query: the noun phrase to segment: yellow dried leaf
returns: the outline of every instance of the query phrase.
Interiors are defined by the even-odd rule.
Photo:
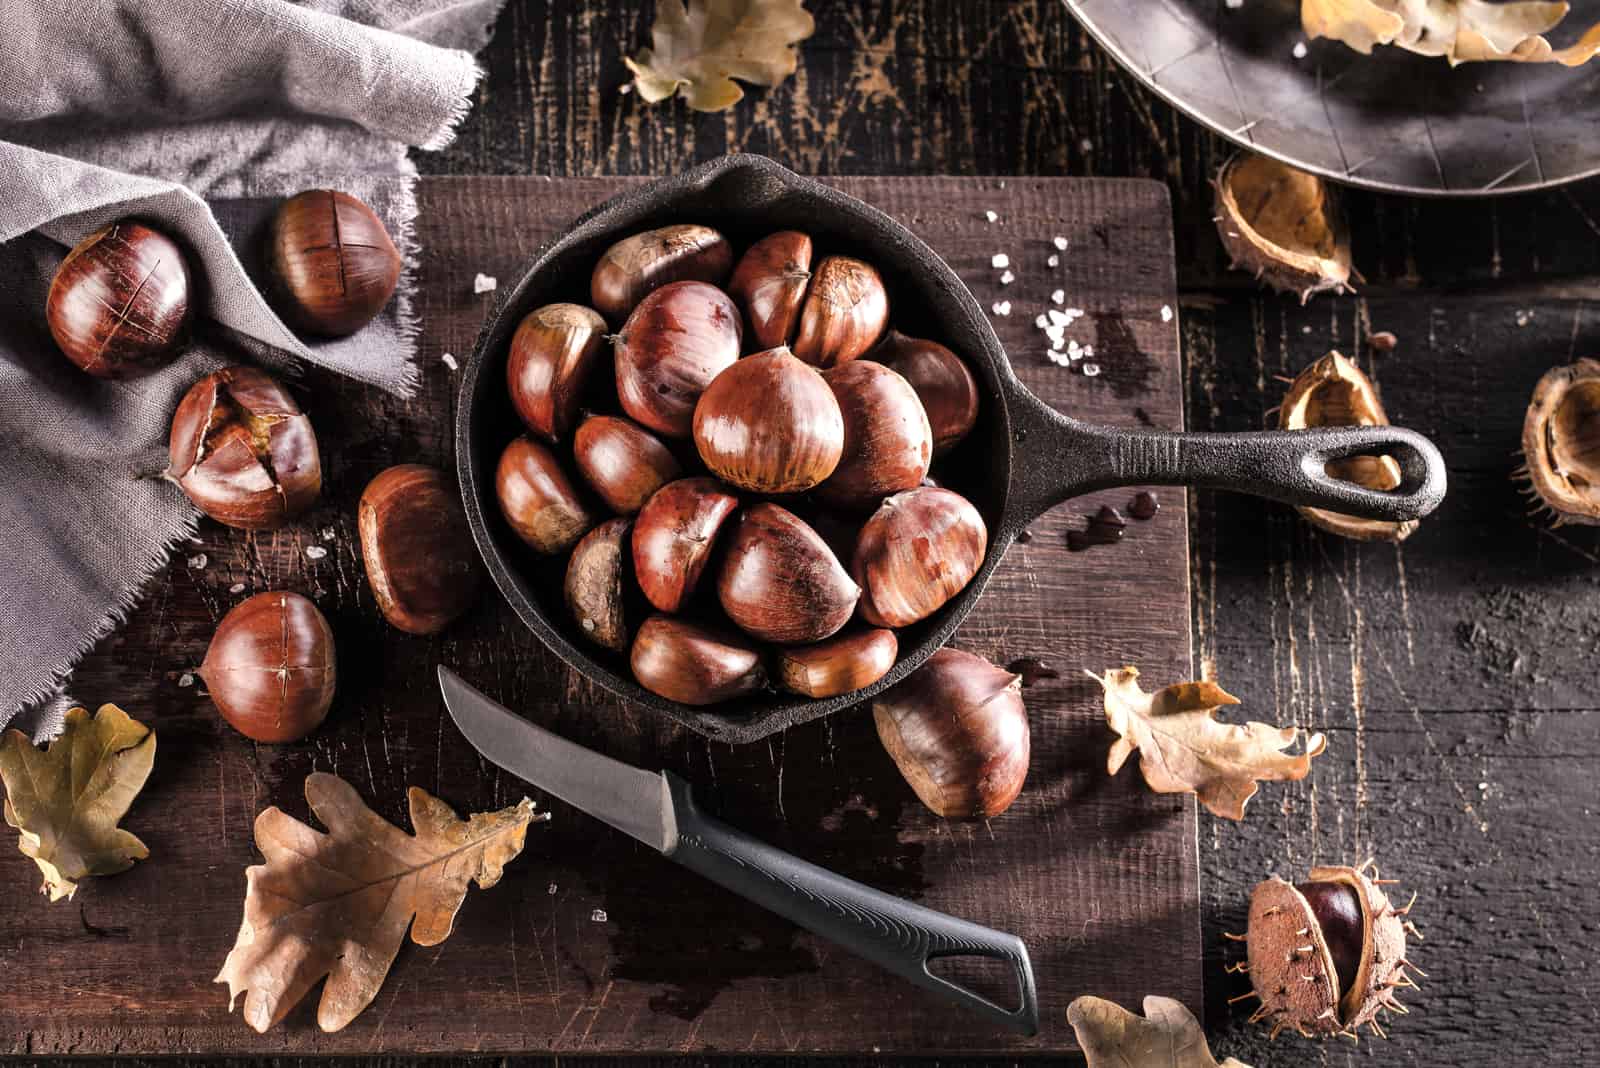
[[[1311,758],[1323,752],[1327,741],[1321,733],[1309,733],[1302,754],[1284,753],[1299,735],[1298,727],[1280,728],[1254,721],[1241,725],[1218,722],[1213,716],[1219,706],[1240,703],[1215,683],[1207,681],[1174,684],[1151,694],[1138,687],[1136,667],[1108,670],[1103,678],[1088,672],[1104,687],[1107,723],[1120,736],[1109,752],[1108,773],[1116,774],[1134,750],[1140,751],[1140,767],[1149,788],[1162,793],[1193,793],[1215,816],[1242,820],[1246,803],[1258,790],[1257,780],[1295,781],[1308,775]]]
[[[1302,24],[1308,36],[1336,39],[1367,55],[1375,44],[1391,44],[1422,55],[1446,57],[1452,65],[1476,61],[1553,62],[1575,67],[1589,61],[1600,49],[1600,22],[1589,28],[1573,45],[1557,50],[1541,35],[1555,28],[1570,11],[1568,3],[1533,0],[1493,3],[1482,0],[1302,0]]]
[[[63,733],[41,751],[23,733],[10,729],[0,740],[0,778],[5,784],[4,820],[20,832],[20,851],[35,861],[45,877],[41,889],[53,901],[72,897],[81,878],[119,873],[149,854],[140,839],[117,826],[144,785],[152,769],[156,744],[155,734],[114,705],[106,704],[91,718],[86,708],[72,708],[66,715]]]
[[[1066,1013],[1090,1068],[1250,1068],[1232,1057],[1219,1064],[1211,1054],[1203,1030],[1191,1012],[1179,1002],[1166,997],[1145,997],[1143,1018],[1110,1001],[1092,996],[1076,997]]]
[[[812,35],[815,22],[800,0],[659,0],[651,35],[653,46],[624,61],[635,76],[634,86],[644,100],[654,103],[681,91],[692,109],[711,112],[729,108],[744,95],[732,78],[771,88],[795,72],[798,59],[794,45]]]
[[[471,881],[486,889],[498,882],[506,863],[521,853],[528,825],[538,819],[532,801],[461,820],[449,806],[415,786],[408,792],[415,835],[408,835],[371,811],[346,781],[329,773],[312,773],[304,788],[312,812],[329,831],[321,833],[274,807],[261,812],[255,823],[255,839],[267,863],[248,868],[243,920],[235,944],[215,981],[229,984],[230,1011],[239,994],[245,992],[244,1019],[259,1033],[281,1020],[323,976],[327,976],[318,1011],[319,1027],[330,1032],[342,1029],[373,1001],[410,927],[413,941],[426,947],[440,943],[448,936]]]

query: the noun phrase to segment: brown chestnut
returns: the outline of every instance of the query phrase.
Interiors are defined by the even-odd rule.
[[[781,347],[742,358],[719,374],[701,395],[694,411],[693,436],[701,459],[712,473],[740,488],[760,493],[791,493],[809,490],[832,474],[843,451],[845,428],[840,408],[829,385],[818,372]]]
[[[735,509],[739,501],[714,478],[696,477],[671,482],[652,496],[637,516],[631,546],[637,580],[647,599],[661,612],[673,613],[682,609],[696,591],[723,523]]]
[[[560,303],[542,306],[525,316],[512,337],[507,364],[507,380],[513,407],[530,430],[545,440],[556,444],[565,439],[575,425],[584,385],[606,349],[607,324],[595,310],[576,304]]]
[[[233,366],[209,374],[192,386],[179,404],[170,429],[168,474],[209,517],[229,526],[253,530],[275,528],[311,506],[321,491],[321,470],[318,444],[309,420],[283,386],[266,373],[249,366]]]
[[[78,367],[96,377],[121,378],[148,372],[168,362],[176,353],[188,330],[190,277],[184,254],[169,237],[139,222],[124,219],[89,234],[72,249],[54,274],[46,302],[47,325],[60,350]]]
[[[602,415],[589,415],[579,426],[574,438],[574,457],[580,473],[613,512],[623,515],[635,514],[657,490],[680,475],[681,469],[677,459],[656,437],[627,419]]]
[[[634,640],[630,657],[631,668],[640,685],[666,699],[697,707],[757,692],[766,686],[766,676],[760,652],[745,639],[727,631],[663,615],[654,615],[645,621]]]
[[[770,643],[791,644],[819,642],[841,629],[853,614],[862,591],[820,536],[790,511],[765,501],[749,508],[740,518],[732,532],[718,578],[718,599],[729,618],[746,633]]]
[[[868,629],[844,633],[819,643],[783,648],[777,653],[779,682],[785,690],[811,698],[826,698],[852,692],[874,683],[890,670],[897,659],[898,645],[894,631],[886,629]]]
[[[564,599],[586,639],[617,652],[628,652],[635,607],[630,604],[628,574],[630,567],[629,536],[632,519],[614,518],[598,525],[580,540],[571,555],[564,579]]]
[[[360,199],[336,190],[316,189],[296,194],[281,205],[271,225],[270,265],[275,284],[276,305],[292,327],[305,333],[334,337],[352,334],[373,319],[389,301],[398,283],[403,261],[380,218]]]
[[[871,359],[888,367],[906,379],[921,402],[932,431],[933,455],[937,457],[951,449],[967,435],[975,424],[979,412],[980,398],[976,380],[964,361],[948,348],[934,341],[909,337],[893,330],[871,355]]]
[[[797,357],[815,366],[830,367],[852,361],[865,354],[878,341],[888,322],[888,299],[881,276],[875,268],[860,260],[844,256],[830,256],[823,259],[814,274],[801,311],[799,325],[792,347]]]
[[[676,224],[633,235],[614,244],[599,258],[591,278],[591,302],[612,323],[622,322],[648,293],[669,283],[688,280],[720,285],[726,278],[732,263],[732,249],[724,237],[712,228],[693,224]]]
[[[806,234],[795,231],[781,231],[753,243],[739,261],[728,284],[728,292],[744,310],[754,345],[763,350],[788,345],[794,336],[801,307],[811,280],[812,241]]]
[[[853,509],[869,509],[886,495],[918,486],[927,475],[933,452],[932,430],[921,403],[909,382],[879,362],[855,361],[822,373],[838,401],[844,422],[844,448],[839,464],[818,491],[822,499],[834,506]]]
[[[694,408],[702,392],[720,372],[738,361],[742,330],[738,310],[724,292],[703,282],[686,281],[669,284],[652,292],[637,305],[615,340],[615,371],[618,396],[624,411],[641,425],[669,437],[684,438],[690,435]]]
[[[1020,677],[970,653],[947,648],[936,651],[920,669],[873,701],[874,720],[882,744],[920,800],[937,815],[947,818],[990,818],[1006,810],[1020,793],[1029,766],[1030,730],[1020,690]]]
[[[477,596],[483,573],[458,495],[439,470],[418,463],[389,467],[367,484],[358,504],[358,528],[364,565],[378,607],[390,625],[410,634],[427,635],[439,632],[467,611]]]
[[[244,736],[261,743],[292,742],[303,738],[325,720],[336,686],[336,658],[333,634],[324,616],[310,600],[294,592],[266,592],[248,598],[229,611],[217,627],[199,672],[223,718]]]
[[[501,512],[518,536],[536,552],[547,555],[561,553],[572,547],[596,520],[577,493],[556,457],[548,448],[525,435],[512,441],[501,455],[496,474],[496,490]]]
[[[852,563],[852,574],[863,590],[860,606],[862,618],[874,626],[903,627],[928,617],[968,585],[985,558],[988,534],[981,515],[969,501],[950,490],[923,486],[891,497],[866,522],[859,535]]]

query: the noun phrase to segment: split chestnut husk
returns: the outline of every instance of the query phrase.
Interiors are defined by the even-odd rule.
[[[694,706],[704,706],[761,691],[767,682],[761,654],[748,640],[737,634],[665,615],[653,615],[643,623],[633,643],[630,658],[631,669],[640,684],[663,698]]]
[[[1309,366],[1294,380],[1279,408],[1279,425],[1288,430],[1336,426],[1390,426],[1376,387],[1357,366],[1335,350]],[[1297,510],[1312,524],[1331,533],[1358,540],[1404,541],[1419,526],[1419,520],[1396,522],[1360,518],[1316,508],[1302,507]],[[1394,490],[1403,480],[1398,463],[1388,455],[1350,457],[1329,463],[1327,474],[1375,490]]]
[[[1539,380],[1526,413],[1522,436],[1523,468],[1519,471],[1559,526],[1566,523],[1600,525],[1600,360],[1585,357],[1570,365],[1553,368]]]
[[[1352,272],[1348,230],[1336,193],[1320,178],[1264,156],[1241,152],[1225,163],[1215,180],[1217,226],[1219,235],[1236,268],[1249,271],[1272,288],[1298,296],[1302,304],[1317,292],[1347,290]]]

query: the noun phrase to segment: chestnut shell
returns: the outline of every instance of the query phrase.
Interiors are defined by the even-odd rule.
[[[981,402],[977,381],[965,362],[946,346],[931,340],[909,337],[896,331],[892,331],[871,355],[872,359],[901,375],[910,385],[921,402],[930,425],[933,442],[933,455],[937,457],[949,451],[971,431],[978,416]]]
[[[305,333],[334,337],[353,334],[377,315],[392,297],[401,273],[402,259],[384,225],[370,207],[356,197],[337,190],[314,189],[290,197],[280,207],[272,223],[269,254],[277,307],[291,326]]]
[[[537,308],[523,319],[512,337],[507,364],[507,381],[512,403],[525,425],[542,439],[554,443],[565,440],[577,420],[579,402],[588,379],[606,351],[606,322],[595,310],[576,304],[558,303]]]
[[[801,312],[799,326],[792,344],[795,356],[817,367],[831,367],[854,360],[868,352],[876,344],[888,323],[889,309],[887,294],[880,274],[872,265],[851,257],[835,255],[824,258],[814,273]]]
[[[979,512],[969,501],[951,491],[935,487],[922,487],[889,497],[864,525],[857,540],[851,571],[863,591],[859,609],[863,619],[874,626],[902,627],[928,617],[967,586],[983,562],[987,547],[987,529]]]
[[[761,691],[767,685],[762,655],[747,639],[727,631],[664,615],[652,615],[641,627],[631,648],[630,665],[637,680],[648,689],[666,699],[693,706],[708,705]]]
[[[615,513],[626,515],[637,513],[655,492],[681,474],[681,467],[672,452],[652,434],[625,418],[592,414],[580,424],[573,440],[574,458],[581,475]]]
[[[739,359],[742,328],[738,310],[724,292],[700,281],[675,282],[652,292],[638,304],[615,339],[615,370],[617,393],[623,410],[641,425],[671,438],[687,438],[691,433],[693,412],[701,394],[716,376]]]
[[[59,349],[77,366],[95,377],[122,378],[147,372],[170,361],[184,340],[189,324],[191,282],[187,262],[180,248],[168,236],[139,222],[123,219],[89,234],[70,251],[53,276],[46,303],[46,321]]]
[[[539,554],[553,555],[566,551],[595,523],[596,518],[586,506],[553,453],[545,446],[525,435],[512,441],[503,452],[496,470],[496,495],[503,516],[522,541]]]
[[[1556,527],[1565,524],[1600,525],[1600,359],[1582,358],[1569,365],[1553,368],[1539,379],[1525,416],[1521,442],[1525,468],[1521,472],[1545,508],[1554,516]]]
[[[779,231],[752,244],[739,261],[729,282],[728,291],[744,311],[754,346],[760,349],[772,349],[790,344],[798,325],[800,311],[811,280],[812,242],[810,236],[797,231]]]
[[[629,536],[633,520],[624,517],[612,519],[600,524],[586,534],[573,549],[564,578],[563,589],[565,601],[582,634],[596,644],[620,653],[627,652],[630,644],[635,607],[630,605],[631,557]]]
[[[693,414],[693,437],[701,459],[712,473],[738,488],[759,493],[795,493],[810,489],[830,477],[839,462],[845,444],[845,424],[837,399],[822,375],[792,355],[785,347],[744,357],[720,373],[702,393]]]
[[[766,501],[746,509],[730,535],[718,579],[718,597],[724,611],[740,629],[761,640],[782,645],[819,642],[840,630],[853,615],[861,590],[823,539],[790,511]]]
[[[258,742],[279,743],[297,741],[322,724],[335,692],[337,672],[334,638],[327,621],[312,601],[294,592],[269,592],[252,596],[231,609],[219,623],[199,672],[223,718],[242,734]]]
[[[632,235],[613,244],[598,260],[591,277],[591,302],[612,323],[622,322],[649,292],[674,282],[689,280],[721,285],[732,264],[732,249],[724,237],[712,228],[694,224],[675,224]]]
[[[933,433],[921,402],[910,383],[888,367],[875,362],[855,361],[822,373],[838,402],[844,425],[843,451],[837,466],[817,492],[822,500],[837,507],[864,510],[872,507],[888,495],[919,486],[928,473],[933,454]]]
[[[817,643],[781,648],[777,654],[777,674],[781,686],[790,692],[814,699],[830,697],[852,692],[876,682],[894,666],[898,653],[898,642],[893,630],[875,628],[847,631]]]
[[[425,636],[442,630],[472,607],[484,576],[457,493],[438,470],[421,464],[402,464],[384,470],[367,485],[358,503],[358,527],[363,560],[375,600],[385,619],[396,629]]]
[[[738,505],[738,499],[713,477],[694,477],[671,482],[653,495],[637,516],[631,546],[637,580],[647,599],[661,612],[679,612],[693,596],[713,552],[720,528]]]

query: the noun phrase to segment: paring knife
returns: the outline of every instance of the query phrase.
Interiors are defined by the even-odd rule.
[[[1037,1033],[1038,1009],[1030,958],[1021,939],[931,910],[842,877],[769,846],[698,811],[687,783],[670,772],[652,773],[615,760],[555,735],[490,700],[445,666],[437,669],[446,707],[468,741],[489,761],[622,831],[707,878],[915,984],[1028,1036]],[[948,957],[986,957],[1010,967],[1020,994],[1020,1006],[1010,1010],[928,969],[928,961]]]

